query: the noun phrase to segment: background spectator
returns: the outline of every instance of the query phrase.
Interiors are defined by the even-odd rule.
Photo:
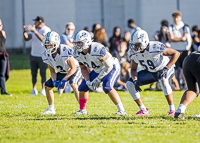
[[[65,28],[65,32],[60,36],[61,44],[65,44],[71,47],[72,49],[74,46],[73,42],[72,44],[73,40],[73,35],[75,30],[75,26],[74,23],[70,22],[68,23],[67,24]]]
[[[183,74],[182,65],[184,59],[188,54],[188,52],[191,46],[191,38],[190,31],[189,27],[185,24],[183,23],[181,13],[179,11],[175,11],[172,15],[174,22],[173,24],[169,26],[169,39],[171,42],[171,48],[176,50],[180,52],[181,54],[178,60],[177,59],[175,70],[176,68],[176,76],[180,86],[181,82],[181,80],[182,78],[182,83],[181,87],[183,91],[184,90],[187,88],[185,79]],[[180,75],[181,75],[181,79],[180,79]],[[179,71],[180,68],[180,73]]]
[[[51,29],[45,25],[44,18],[40,16],[38,16],[32,21],[35,21],[34,25],[27,25],[29,26],[24,25],[24,30],[23,34],[25,41],[30,41],[28,40],[32,39],[32,45],[30,59],[30,63],[32,78],[33,89],[31,91],[31,95],[38,95],[37,86],[36,87],[37,78],[37,74],[39,68],[40,70],[41,79],[42,85],[42,89],[40,92],[40,93],[42,96],[46,96],[45,88],[44,84],[46,80],[46,74],[47,64],[43,63],[41,56],[41,53],[45,50],[43,46],[42,45],[43,38],[45,34],[51,31]]]
[[[92,32],[95,36],[96,31],[101,28],[101,25],[99,24],[93,24],[92,31]]]
[[[129,19],[128,22],[128,27],[131,34],[136,30],[141,29],[141,28],[136,25],[133,19]]]
[[[123,42],[124,40],[127,44],[127,50],[125,51],[128,51],[129,47],[129,43],[131,36],[131,35],[130,31],[125,31],[123,39]]]
[[[192,27],[193,37],[192,35],[193,44],[192,42],[192,47],[191,51],[198,51],[198,48],[200,44],[200,40],[199,29],[197,25],[196,25]]]
[[[105,33],[105,29],[101,28],[97,30],[94,36],[94,42],[96,42],[100,43],[105,46],[105,47],[108,51],[109,49],[108,50],[109,44],[106,32]]]
[[[6,51],[5,45],[6,37],[6,33],[3,29],[3,25],[1,19],[0,20],[0,81],[1,95],[8,95],[12,96],[11,94],[7,93],[6,88],[6,80],[8,79],[9,73],[9,61],[8,57],[9,57],[8,53]]]
[[[121,73],[119,78],[118,79],[116,84],[115,85],[115,89],[119,91],[127,91],[126,83],[130,77],[130,64],[128,62],[125,62],[121,63]]]
[[[155,40],[162,42],[164,44],[165,44],[166,47],[170,47],[171,46],[170,43],[167,32],[168,25],[168,21],[167,20],[163,20],[161,23],[160,31],[156,32],[156,34],[154,36]]]
[[[127,43],[124,41],[120,42],[120,44],[118,45],[118,49],[116,52],[116,50],[111,53],[113,57],[116,57],[119,61],[121,63],[126,62],[130,62],[128,56],[127,51],[126,53],[127,47]]]
[[[113,53],[113,52],[118,50],[118,46],[122,40],[121,33],[121,29],[118,27],[114,27],[113,31],[113,35],[112,36],[109,40],[110,45],[109,52],[112,53]]]

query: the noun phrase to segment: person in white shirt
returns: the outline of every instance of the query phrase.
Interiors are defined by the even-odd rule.
[[[184,58],[189,54],[189,51],[192,43],[191,38],[190,31],[189,27],[185,24],[183,23],[181,14],[179,11],[175,11],[172,15],[174,22],[174,23],[169,26],[168,29],[168,34],[169,40],[171,43],[171,48],[176,50],[180,52],[180,56],[176,63],[176,67],[175,68],[176,72],[176,76],[179,83],[180,84],[180,76],[181,74],[182,81],[182,85],[180,85],[180,86],[182,90],[185,90],[187,88],[185,79],[183,73],[182,67]]]
[[[42,85],[42,89],[40,92],[40,93],[42,96],[46,96],[44,82],[45,84],[46,78],[46,73],[47,65],[42,61],[41,54],[44,50],[44,48],[42,45],[43,38],[45,34],[51,31],[51,29],[45,25],[44,20],[44,18],[40,16],[38,16],[32,21],[36,21],[35,22],[33,26],[31,25],[26,26],[26,25],[23,26],[24,30],[23,34],[25,41],[28,41],[32,39],[32,44],[30,58],[30,65],[31,69],[32,81],[33,88],[31,91],[31,95],[38,95],[38,92],[36,84],[37,82],[37,77],[38,69],[40,69],[41,81]]]

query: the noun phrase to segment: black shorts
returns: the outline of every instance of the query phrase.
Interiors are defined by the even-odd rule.
[[[191,90],[197,93],[197,94],[199,93],[200,81],[200,53],[194,52],[192,53],[186,57],[183,63],[183,72],[187,83],[188,89],[189,90]]]
[[[181,69],[183,65],[183,62],[186,56],[188,56],[188,51],[180,51],[180,56],[175,64],[176,65],[175,69],[177,70],[180,66]]]

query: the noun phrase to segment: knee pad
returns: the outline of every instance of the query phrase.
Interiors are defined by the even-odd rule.
[[[86,81],[84,80],[81,81],[83,82],[79,85],[78,90],[79,91],[81,91],[88,92],[89,90],[88,86],[86,85]]]
[[[103,84],[103,90],[106,94],[113,89],[114,88],[112,88],[109,86],[104,86]]]
[[[163,78],[159,80],[159,82],[163,91],[165,96],[166,96],[172,93],[172,89],[169,83],[169,80],[165,78]]]
[[[135,85],[132,83],[134,82],[128,81],[127,80],[126,84],[129,94],[132,96],[133,100],[136,100],[140,98],[140,93],[135,90]]]

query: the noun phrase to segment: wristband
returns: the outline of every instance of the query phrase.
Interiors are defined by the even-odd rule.
[[[35,34],[38,33],[36,30],[34,32]]]

